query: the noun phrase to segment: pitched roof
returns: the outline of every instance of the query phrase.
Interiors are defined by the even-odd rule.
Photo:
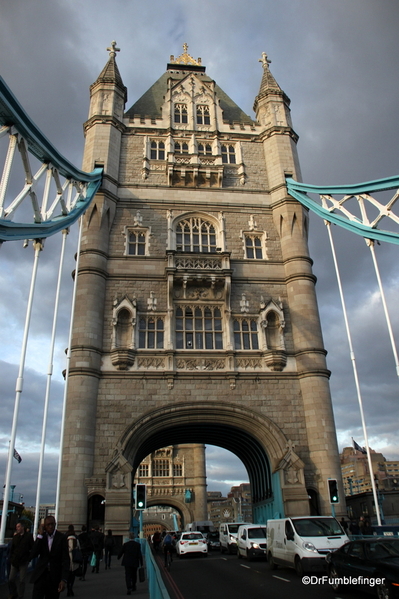
[[[162,118],[161,108],[164,102],[168,87],[167,81],[172,78],[175,83],[186,77],[188,71],[196,72],[201,70],[200,79],[206,83],[212,82],[211,78],[205,74],[204,67],[191,67],[188,65],[181,66],[176,64],[167,65],[171,70],[166,71],[131,107],[127,112],[125,116],[132,118],[136,115],[143,117],[149,117],[153,119]],[[215,88],[216,95],[220,102],[220,106],[223,111],[224,121],[251,124],[254,122],[216,83]]]
[[[108,61],[101,72],[96,81],[93,85],[100,83],[110,83],[114,84],[124,91],[126,100],[127,98],[127,89],[124,85],[115,59],[115,53],[111,53]]]

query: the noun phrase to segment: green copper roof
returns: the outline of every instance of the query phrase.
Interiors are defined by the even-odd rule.
[[[161,108],[168,90],[167,83],[169,78],[172,78],[175,84],[187,76],[187,71],[192,70],[187,66],[180,72],[175,71],[180,67],[177,65],[169,65],[173,68],[173,72],[169,71],[165,72],[133,105],[126,113],[126,116],[132,118],[136,115],[143,117],[149,117],[153,119],[162,118]],[[246,124],[252,124],[254,121],[217,85],[215,85],[215,92],[220,102],[220,106],[223,111],[223,119],[231,123],[236,122]],[[203,73],[200,73],[199,78],[206,83],[212,82],[212,79]]]

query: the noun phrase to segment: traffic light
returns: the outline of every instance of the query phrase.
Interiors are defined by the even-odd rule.
[[[144,484],[137,484],[136,487],[136,509],[138,510],[142,510],[146,509],[146,485]]]
[[[338,485],[336,479],[328,479],[329,495],[329,499],[331,504],[334,504],[339,503]]]

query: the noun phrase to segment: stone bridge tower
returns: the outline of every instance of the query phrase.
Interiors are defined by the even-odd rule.
[[[285,175],[300,179],[295,133],[291,124],[289,100],[270,72],[267,56],[262,54],[262,79],[254,107],[256,121],[246,115],[207,73],[200,59],[194,60],[186,50],[177,59],[171,56],[165,73],[126,112],[127,92],[115,61],[117,49],[113,42],[107,64],[90,89],[90,112],[85,127],[84,170],[104,166],[103,184],[84,219],[78,276],[78,287],[70,365],[60,510],[60,522],[86,523],[88,506],[95,496],[105,502],[105,526],[123,534],[129,527],[133,478],[140,463],[155,450],[173,445],[190,443],[219,445],[235,453],[246,466],[252,490],[255,521],[262,522],[277,515],[330,514],[327,478],[341,479],[327,368],[308,246],[308,214],[304,208],[287,194]]]

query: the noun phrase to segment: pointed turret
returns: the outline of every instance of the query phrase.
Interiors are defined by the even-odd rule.
[[[277,83],[269,68],[270,61],[264,51],[260,60],[263,67],[263,73],[259,92],[255,99],[253,108],[256,114],[256,117],[259,123],[267,128],[274,126],[291,126],[289,111],[290,100]]]
[[[266,95],[271,91],[282,91],[280,87],[273,76],[269,68],[271,61],[267,58],[267,54],[263,51],[262,58],[258,60],[263,63],[263,74],[261,83],[259,93],[255,100],[254,110],[256,110],[255,106],[260,99]]]
[[[124,85],[115,59],[116,57],[116,52],[120,52],[120,48],[116,48],[116,43],[114,40],[111,45],[111,48],[106,48],[110,52],[108,61],[101,72],[96,81],[92,86],[93,87],[100,83],[114,84],[122,90],[126,96],[125,101],[127,100],[127,89]]]
[[[121,134],[123,130],[123,120],[124,110],[127,99],[127,89],[124,85],[115,59],[116,55],[120,50],[114,40],[108,49],[110,57],[97,79],[90,87],[90,100],[89,117],[84,126],[86,139],[84,161],[83,168],[90,170],[97,164],[104,166],[104,172],[117,180],[119,165],[119,154]]]

